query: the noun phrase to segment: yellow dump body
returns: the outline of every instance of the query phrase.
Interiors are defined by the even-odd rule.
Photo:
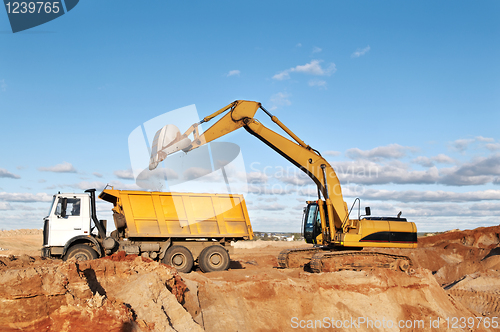
[[[253,239],[253,233],[243,195],[159,192],[133,191],[106,189],[98,196],[103,200],[113,203],[113,215],[116,228],[125,230],[126,236],[132,238],[144,237],[167,238],[200,238]]]

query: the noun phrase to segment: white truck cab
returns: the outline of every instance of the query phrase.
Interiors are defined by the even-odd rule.
[[[42,257],[60,257],[66,259],[76,255],[78,259],[94,259],[103,255],[99,239],[104,239],[106,234],[105,230],[106,228],[105,221],[98,221],[95,212],[95,189],[90,189],[81,194],[63,194],[59,193],[53,196],[53,200],[47,217],[44,218],[44,223]],[[92,234],[93,227],[91,225],[97,226],[98,234]]]
[[[53,247],[63,247],[72,238],[76,236],[90,234],[90,211],[89,196],[86,194],[58,194],[54,196],[53,203],[48,215],[47,219],[49,227],[48,237],[46,245]],[[62,209],[65,199],[66,201],[66,216],[61,215]]]

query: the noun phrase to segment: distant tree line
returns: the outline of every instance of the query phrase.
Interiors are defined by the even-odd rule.
[[[293,241],[298,241],[303,240],[301,233],[295,233],[275,232],[254,232],[254,240],[271,241],[289,241],[293,236]]]

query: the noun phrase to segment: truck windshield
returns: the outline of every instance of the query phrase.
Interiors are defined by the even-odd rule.
[[[56,198],[54,194],[52,201],[52,204],[51,202],[50,207],[48,211],[47,216],[51,216],[50,215],[51,212]]]

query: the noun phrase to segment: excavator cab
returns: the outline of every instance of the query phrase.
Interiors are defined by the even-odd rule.
[[[307,243],[317,244],[316,237],[322,233],[321,222],[321,217],[318,204],[315,201],[314,203],[310,203],[304,208],[303,223],[303,232],[304,238]]]

